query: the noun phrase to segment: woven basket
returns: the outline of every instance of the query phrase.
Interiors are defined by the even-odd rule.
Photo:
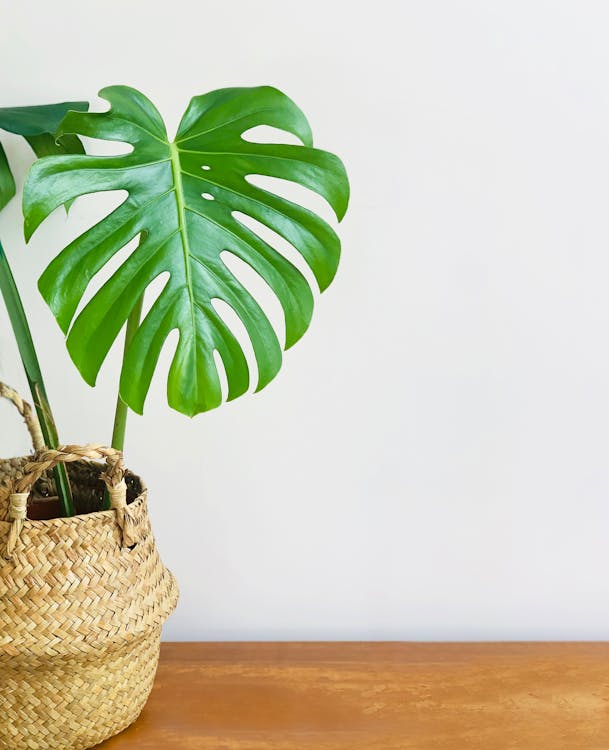
[[[177,604],[178,590],[173,575],[162,565],[151,530],[143,481],[123,469],[121,453],[98,445],[50,450],[43,448],[39,427],[31,409],[14,392],[0,384],[0,396],[9,397],[24,416],[37,452],[29,457],[0,461],[0,750],[86,750],[125,729],[138,717],[149,695],[158,664],[161,627]],[[44,521],[32,521],[24,518],[32,490],[42,496],[55,493],[50,470],[59,463],[69,464],[69,476],[77,512],[87,514]],[[113,510],[100,512],[107,487]],[[105,466],[90,459],[106,459]]]

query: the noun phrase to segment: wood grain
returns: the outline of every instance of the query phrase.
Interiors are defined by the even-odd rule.
[[[401,643],[198,643],[164,645],[157,681],[147,708],[135,726],[99,747],[104,750],[135,748],[139,750],[447,750],[609,750],[609,643],[479,643],[457,644]]]

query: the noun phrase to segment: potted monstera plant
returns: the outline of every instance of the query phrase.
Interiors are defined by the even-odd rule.
[[[190,417],[267,385],[279,372],[283,351],[296,343],[308,329],[313,310],[313,293],[304,275],[263,236],[262,226],[287,241],[305,260],[322,291],[332,282],[339,262],[340,242],[332,227],[309,209],[257,185],[253,175],[292,181],[321,195],[341,220],[347,208],[349,189],[344,166],[335,155],[313,148],[311,130],[303,113],[286,95],[271,87],[221,89],[192,99],[172,142],[157,109],[142,93],[121,85],[101,90],[109,111],[91,113],[84,102],[37,109],[36,129],[17,128],[15,122],[29,119],[25,109],[0,111],[0,127],[26,136],[38,155],[25,184],[23,203],[27,240],[51,212],[85,194],[121,190],[127,193],[120,205],[59,252],[40,278],[39,288],[67,338],[68,352],[87,383],[94,385],[109,350],[124,329],[124,352],[111,447],[60,445],[26,319],[5,255],[0,255],[0,285],[8,307],[39,418],[9,389],[0,390],[16,403],[34,434],[35,454],[0,465],[0,540],[3,550],[0,575],[0,748],[89,748],[126,727],[136,718],[147,698],[157,666],[161,627],[178,600],[175,580],[161,563],[149,525],[144,481],[124,469],[122,459],[128,410],[142,412],[163,345],[174,330],[179,334],[167,381],[168,405]],[[285,314],[285,343],[281,341],[253,293],[236,277],[227,255],[248,264],[275,294]],[[257,375],[253,385],[242,343],[217,301],[231,308],[245,330],[255,356]],[[98,156],[83,153],[82,136],[128,144],[128,153]],[[285,131],[299,139],[299,145],[261,142],[247,133],[262,125]],[[34,521],[27,516],[35,501],[57,494],[59,501],[58,517]],[[0,202],[12,192],[5,155],[0,151]],[[105,272],[113,258],[136,241],[116,270]],[[99,273],[104,282],[84,305],[83,297]],[[224,372],[226,393],[218,369],[218,360]]]

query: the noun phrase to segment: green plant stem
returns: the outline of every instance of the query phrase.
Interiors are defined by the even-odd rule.
[[[121,398],[119,393],[117,399],[112,441],[112,447],[122,451],[124,448],[127,418],[129,409],[127,405]],[[143,307],[144,295],[142,294],[136,303],[128,319],[126,328],[124,348],[123,361],[131,343],[139,326]]]
[[[59,443],[56,426],[49,403],[26,314],[7,259],[0,243],[0,291],[4,299],[29,384],[45,443],[50,448],[57,448]],[[53,469],[59,500],[63,515],[67,517],[75,515],[75,511],[67,473],[64,465],[60,465]]]
[[[121,451],[124,450],[126,427],[129,408],[125,402],[120,398],[120,387],[117,399],[111,447]],[[126,328],[123,359],[123,363],[127,351],[139,326],[143,306],[144,294],[142,294],[136,303],[128,319]],[[104,495],[104,502],[103,509],[107,511],[110,507],[110,499],[107,490]]]

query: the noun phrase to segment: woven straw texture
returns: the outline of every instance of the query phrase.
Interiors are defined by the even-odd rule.
[[[123,482],[122,470],[117,477],[117,452],[95,446],[80,449],[72,446],[56,451],[39,451],[35,456],[0,461],[0,518],[7,518],[6,500],[40,475],[37,488],[44,495],[54,488],[47,470],[58,461],[67,462],[76,508],[88,514],[42,521],[19,520],[15,544],[7,560],[6,541],[15,531],[15,520],[0,520],[0,595],[0,749],[5,750],[86,750],[124,729],[136,719],[148,698],[158,663],[161,627],[176,605],[178,593],[174,577],[161,563],[150,526],[145,487],[136,475],[126,474],[126,501],[121,508],[106,511],[88,512],[93,506],[102,507],[105,484]],[[83,457],[108,457],[109,466],[103,474],[103,464],[82,461]]]

